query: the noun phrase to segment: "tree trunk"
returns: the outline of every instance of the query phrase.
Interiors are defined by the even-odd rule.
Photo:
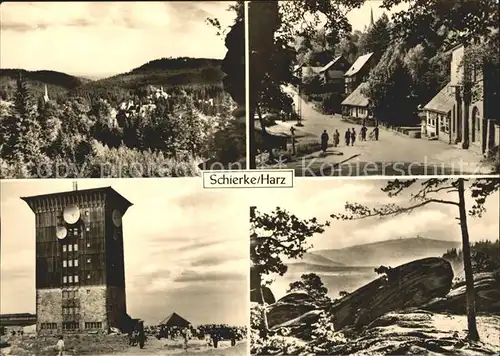
[[[253,106],[251,105],[249,112],[249,125],[248,129],[249,151],[249,161],[248,165],[247,165],[249,169],[256,169],[256,153],[255,130],[255,120],[254,116],[255,114],[255,110]]]
[[[458,181],[459,209],[459,214],[462,237],[462,244],[464,268],[466,284],[467,320],[468,320],[468,337],[470,340],[477,341],[479,340],[479,336],[476,323],[475,296],[474,283],[474,279],[471,260],[471,255],[467,222],[467,217],[465,201],[464,186],[464,179],[460,178]]]
[[[258,106],[257,104],[256,109],[258,115],[261,128],[262,132],[262,138],[263,146],[268,149],[269,157],[269,161],[272,162],[274,158],[273,148],[271,142],[270,138],[266,129],[262,115],[259,104]]]
[[[261,333],[261,337],[266,338],[268,334],[269,328],[266,309],[266,303],[263,292],[262,285],[262,278],[260,273],[258,273],[258,278],[257,299],[257,303],[263,307],[262,312],[262,316]]]

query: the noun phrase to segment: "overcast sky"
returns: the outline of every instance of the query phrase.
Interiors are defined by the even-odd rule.
[[[145,180],[85,180],[79,182],[79,189],[111,186],[134,204],[123,217],[127,304],[129,314],[133,317],[142,318],[148,323],[157,323],[174,311],[194,324],[213,323],[226,323],[234,325],[247,325],[248,267],[248,208],[244,203],[240,204],[222,191],[203,190],[200,179],[181,179]],[[46,181],[1,182],[1,304],[1,313],[35,312],[34,270],[35,266],[35,217],[28,206],[20,197],[72,190],[72,180]]]
[[[370,21],[370,14],[372,10],[373,12],[374,21],[376,22],[382,15],[385,12],[390,18],[393,13],[408,9],[408,5],[404,3],[394,7],[389,11],[388,11],[379,7],[382,5],[382,0],[372,0],[370,1],[366,1],[365,4],[358,9],[352,10],[347,16],[347,17],[353,28],[355,30],[363,31],[365,27],[369,25]]]
[[[376,206],[383,203],[396,203],[404,206],[408,204],[408,193],[396,198],[389,198],[379,189],[384,187],[387,181],[368,179],[363,180],[355,179],[336,180],[317,178],[306,178],[295,181],[296,189],[275,189],[267,192],[263,195],[255,195],[253,200],[258,209],[264,212],[269,211],[278,206],[295,214],[300,218],[307,219],[316,217],[322,221],[330,220],[330,214],[345,212],[344,205],[347,201],[360,203],[371,206]],[[331,221],[331,226],[322,234],[315,236],[309,241],[314,245],[314,249],[336,249],[361,244],[399,238],[410,238],[418,236],[444,240],[461,241],[460,227],[455,219],[458,213],[456,207],[438,204],[433,204],[416,210],[411,214],[406,214],[393,218],[382,219],[376,218],[366,219],[359,221]],[[488,211],[481,219],[469,219],[468,223],[471,241],[477,241],[483,239],[495,239],[499,238],[498,206],[499,196],[498,192],[488,199],[486,206]],[[442,197],[457,200],[457,197],[445,193]],[[473,202],[469,198],[469,205]]]
[[[0,40],[0,68],[22,68],[30,70],[48,69],[78,75],[107,75],[126,72],[151,60],[167,57],[190,56],[188,57],[224,58],[226,51],[223,38],[216,35],[216,30],[205,22],[207,17],[218,18],[223,26],[232,25],[236,13],[226,10],[232,2],[205,1],[173,2],[156,2],[23,2],[19,3],[3,2],[0,8],[1,25]]]

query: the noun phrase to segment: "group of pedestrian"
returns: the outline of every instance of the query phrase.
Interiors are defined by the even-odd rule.
[[[347,146],[353,146],[356,141],[357,134],[355,128],[348,128],[344,134],[345,144]],[[325,129],[321,136],[321,151],[326,152],[328,146],[329,136]],[[338,147],[340,143],[340,132],[336,129],[333,135],[333,143],[334,147]],[[366,141],[367,133],[368,130],[364,123],[360,131],[360,137],[361,141]],[[377,125],[370,135],[371,139],[378,141],[379,135],[379,129]]]

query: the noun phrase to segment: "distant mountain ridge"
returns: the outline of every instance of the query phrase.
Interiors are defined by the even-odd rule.
[[[136,68],[131,70],[130,73],[137,72],[151,71],[164,70],[190,70],[200,68],[216,67],[217,68],[221,66],[222,60],[217,59],[203,58],[199,58],[180,57],[176,58],[163,58],[150,61]]]
[[[90,81],[89,79],[78,77],[61,72],[49,70],[44,70],[30,71],[22,69],[0,69],[0,77],[6,77],[11,79],[16,80],[20,74],[29,80],[41,82],[47,84],[59,86],[67,89],[71,89]]]
[[[43,95],[45,84],[49,90],[49,96],[60,96],[74,90],[92,91],[96,88],[136,89],[150,85],[176,86],[193,85],[212,85],[221,86],[224,74],[220,68],[222,60],[217,59],[181,57],[179,58],[163,58],[150,61],[128,72],[101,79],[94,80],[83,77],[79,77],[60,72],[48,70],[29,71],[22,69],[0,69],[0,93],[2,97],[11,97],[16,87],[16,81],[20,72],[25,77],[36,96]]]
[[[292,259],[286,263],[291,264],[306,264],[324,266],[341,266],[344,264],[334,261],[330,259],[315,253],[316,252],[305,252],[301,259]]]
[[[311,253],[321,256],[329,260],[348,266],[369,266],[390,265],[394,266],[414,260],[427,257],[441,257],[448,249],[460,247],[462,241],[455,241],[431,239],[427,238],[418,237],[412,238],[397,239],[352,246],[340,249],[332,249],[316,250]]]

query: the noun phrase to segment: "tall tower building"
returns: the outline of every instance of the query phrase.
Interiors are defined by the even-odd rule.
[[[373,28],[375,22],[374,21],[373,9],[371,6],[370,21],[369,28]]]
[[[36,215],[36,299],[37,331],[42,334],[64,333],[91,330],[106,332],[109,327],[125,328],[130,319],[126,310],[125,278],[122,217],[132,204],[125,198],[110,187],[84,190],[77,190],[76,184],[73,191],[27,197],[22,198]]]

